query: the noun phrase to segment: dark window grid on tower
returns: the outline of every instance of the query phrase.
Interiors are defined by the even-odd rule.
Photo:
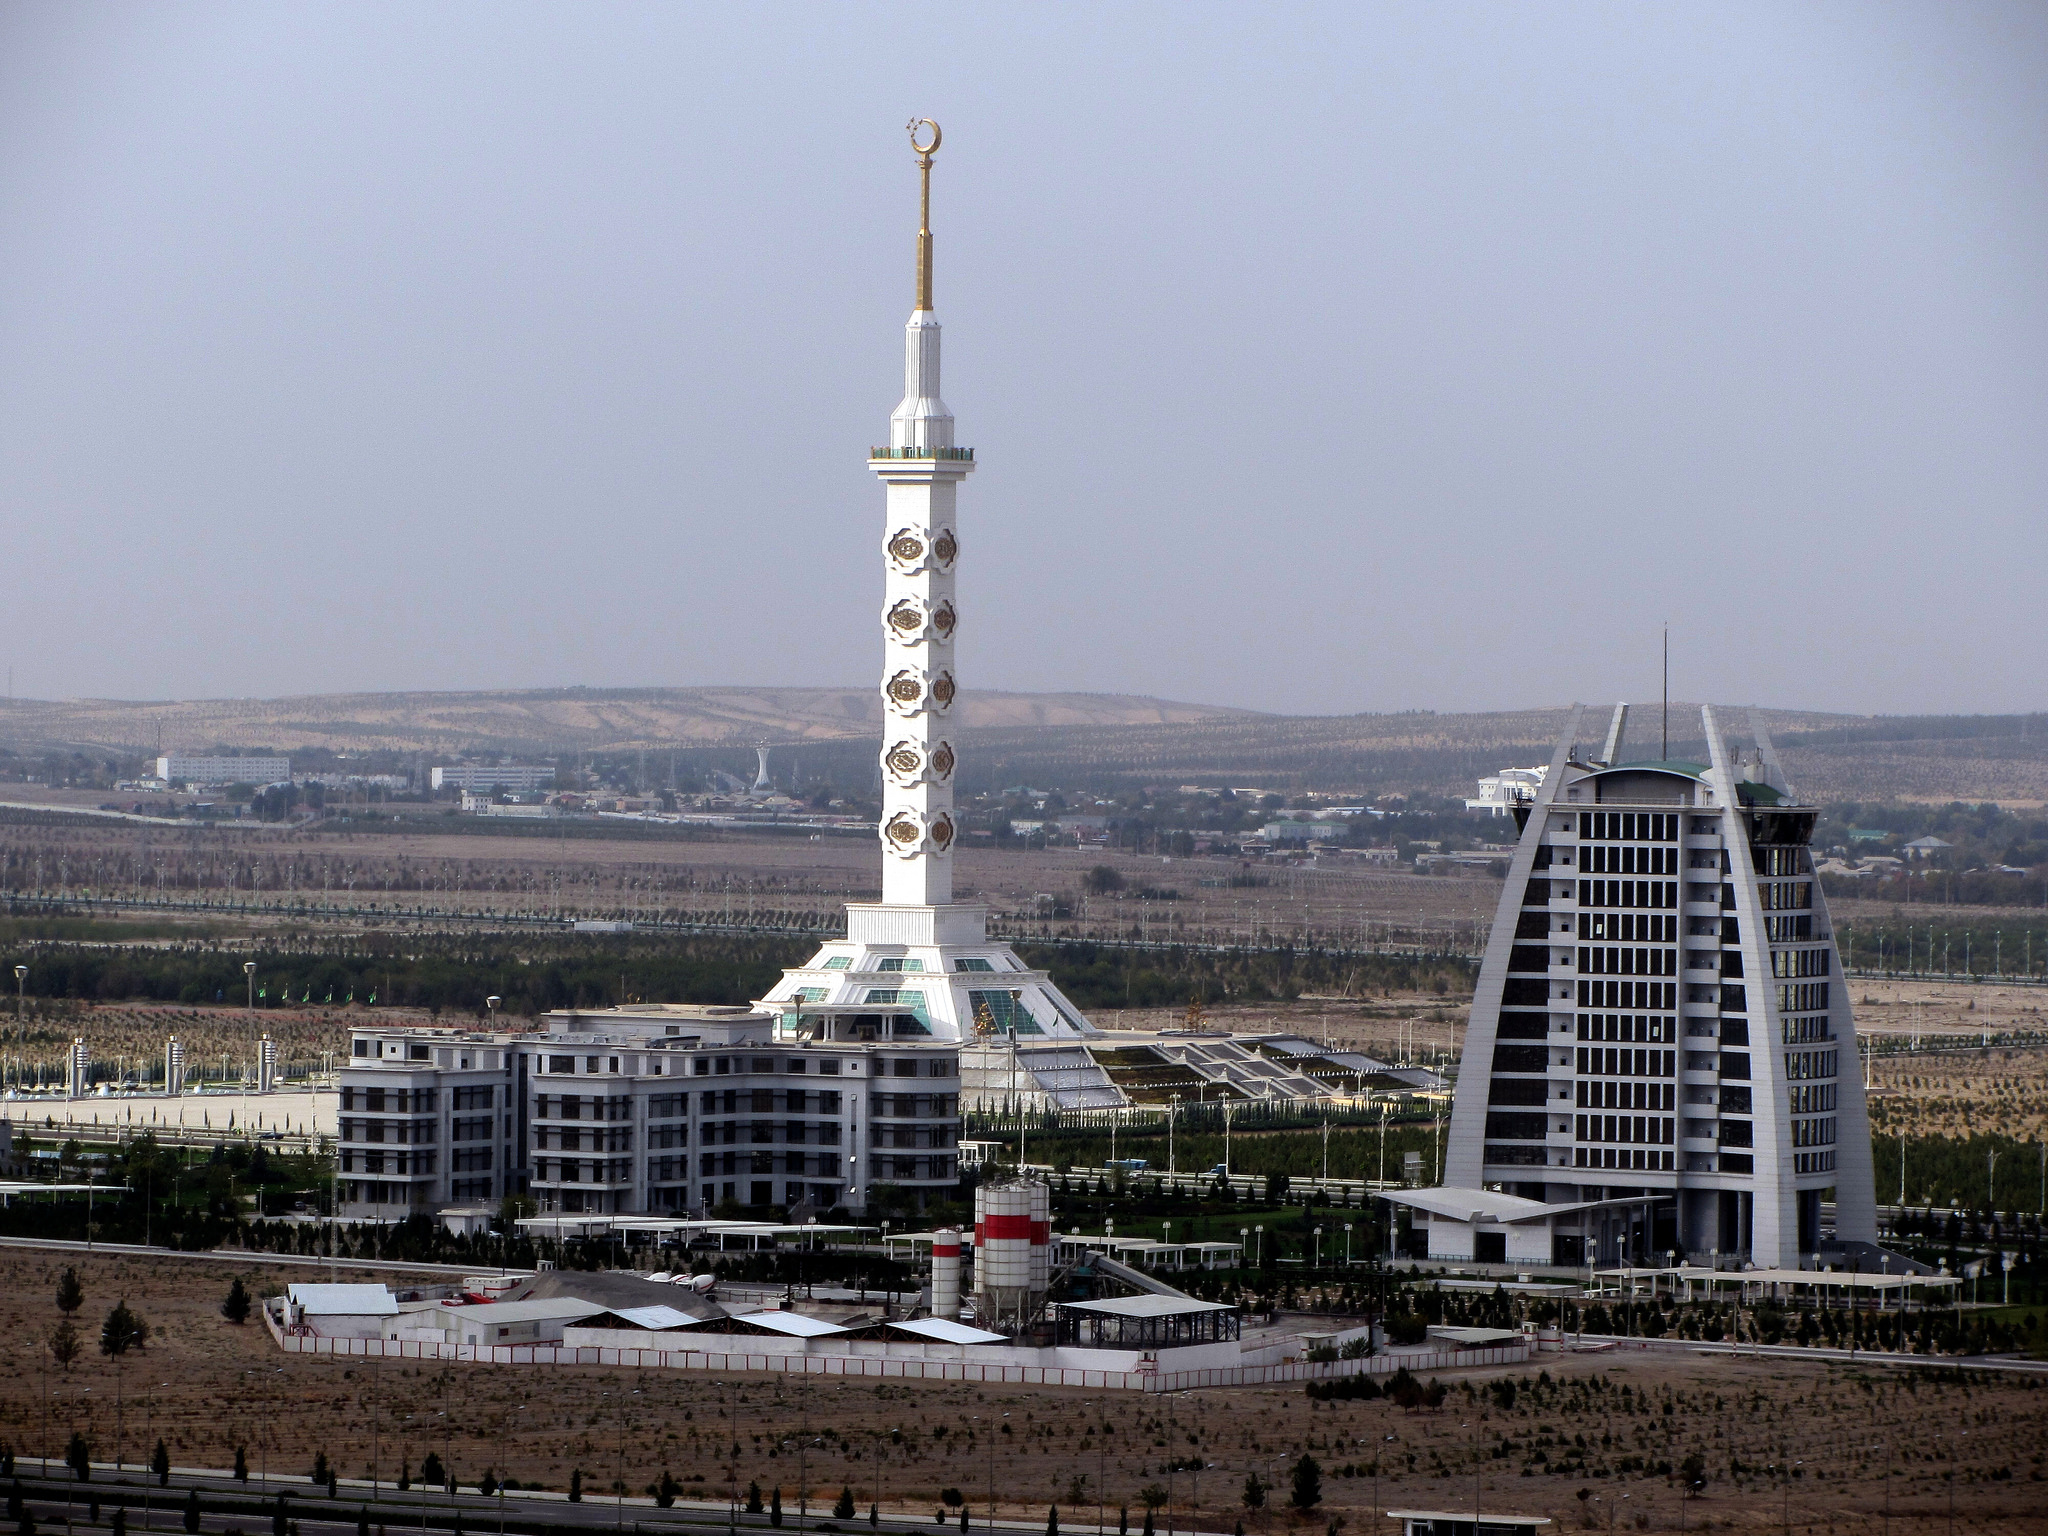
[[[1635,879],[1579,879],[1578,884],[1579,906],[1584,909],[1676,909],[1678,884],[1671,881]],[[1715,899],[1711,897],[1696,897],[1692,899]]]
[[[439,1140],[437,1121],[424,1119],[375,1118],[343,1117],[340,1122],[340,1139],[345,1143],[404,1145],[434,1145]]]
[[[1584,976],[1664,977],[1677,975],[1677,954],[1674,948],[1647,946],[1582,944],[1577,946],[1578,970]]]
[[[1581,1041],[1652,1043],[1672,1043],[1676,1041],[1677,1015],[1644,1015],[1609,1013],[1582,1013],[1577,1015],[1577,1038]]]
[[[1678,938],[1676,917],[1650,913],[1590,911],[1579,918],[1576,925],[1578,937],[1589,940],[1618,941],[1633,944],[1675,944]],[[1672,974],[1665,970],[1656,974]]]
[[[359,1151],[345,1148],[341,1153],[341,1170],[400,1175],[431,1175],[437,1171],[437,1153],[431,1151],[413,1152],[372,1148]]]
[[[1761,911],[1811,910],[1812,905],[1812,881],[1800,881],[1760,880],[1756,885],[1757,905]]]
[[[1792,1045],[1830,1042],[1837,1038],[1832,1029],[1831,1015],[1818,1015],[1781,1017],[1781,1044]]]
[[[1787,1088],[1789,1110],[1794,1115],[1833,1113],[1838,1107],[1838,1084],[1831,1082],[1792,1085]]]
[[[1772,977],[1780,979],[1826,976],[1831,975],[1832,948],[1772,949],[1771,954]]]
[[[433,1111],[437,1108],[438,1090],[434,1088],[372,1088],[344,1086],[341,1091],[341,1110],[359,1110],[374,1113],[402,1114]]]
[[[602,1126],[586,1129],[549,1124],[537,1124],[533,1131],[533,1146],[535,1150],[606,1152],[632,1151],[634,1146],[634,1132],[630,1126]]]
[[[1677,984],[1670,982],[1580,978],[1576,985],[1576,1005],[1583,1009],[1674,1010],[1678,1007]]]
[[[1839,1054],[1838,1050],[1802,1050],[1786,1052],[1784,1056],[1786,1081],[1791,1082],[1836,1078]]]
[[[1675,843],[1680,835],[1681,817],[1675,813],[1582,811],[1579,815],[1579,838],[1585,842]]]
[[[1774,944],[1805,941],[1813,939],[1813,918],[1809,915],[1789,915],[1785,916],[1771,916],[1764,919],[1766,941]]]
[[[1667,876],[1679,873],[1680,857],[1677,847],[1596,844],[1582,845],[1578,854],[1578,868],[1583,875],[1609,874]]]

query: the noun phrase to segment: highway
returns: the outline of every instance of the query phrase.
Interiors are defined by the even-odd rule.
[[[277,1497],[284,1494],[300,1536],[356,1536],[360,1518],[384,1536],[415,1530],[425,1536],[447,1536],[456,1530],[481,1536],[500,1530],[511,1536],[536,1536],[557,1531],[702,1533],[775,1530],[771,1515],[749,1515],[727,1500],[682,1499],[664,1511],[646,1496],[623,1498],[593,1493],[574,1503],[561,1493],[511,1492],[488,1498],[474,1492],[429,1494],[343,1478],[333,1499],[301,1477],[251,1477],[246,1484],[217,1469],[173,1468],[166,1488],[133,1464],[119,1471],[112,1464],[94,1462],[91,1482],[78,1483],[60,1462],[18,1455],[15,1481],[39,1527],[83,1525],[89,1500],[99,1498],[104,1526],[117,1502],[128,1509],[128,1529],[181,1533],[189,1490],[199,1489],[203,1503],[201,1532],[242,1536],[268,1536]],[[838,1492],[819,1483],[808,1518],[792,1503],[785,1507],[780,1532],[788,1536],[810,1531],[930,1536],[938,1524],[928,1517],[886,1516],[871,1526],[865,1512],[847,1522],[830,1519],[830,1507]],[[1079,1536],[1106,1536],[1106,1531],[1061,1511],[1061,1529]],[[993,1522],[998,1531],[1041,1532],[1043,1517]],[[970,1530],[988,1530],[991,1523],[970,1514]],[[1181,1528],[1161,1536],[1211,1536]],[[212,1507],[221,1500],[233,1503],[231,1511]],[[959,1530],[957,1514],[947,1525]]]

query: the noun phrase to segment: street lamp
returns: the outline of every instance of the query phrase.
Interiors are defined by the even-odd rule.
[[[246,988],[246,1008],[253,1010],[254,992],[254,977],[257,969],[256,962],[248,961],[243,964]]]
[[[1348,1269],[1351,1262],[1351,1242],[1354,1223],[1347,1222],[1342,1225],[1345,1236],[1345,1265]]]
[[[21,1033],[23,1020],[25,989],[25,981],[29,968],[24,964],[17,964],[14,968],[14,974],[17,981],[17,1034]]]
[[[1380,1516],[1381,1506],[1380,1488],[1381,1464],[1385,1446],[1396,1442],[1397,1436],[1393,1434],[1386,1434],[1376,1448],[1373,1462],[1375,1522]]]

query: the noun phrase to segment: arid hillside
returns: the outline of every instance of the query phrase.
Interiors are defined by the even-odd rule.
[[[779,743],[872,734],[881,728],[881,702],[874,688],[732,688],[596,689],[324,695],[277,699],[12,701],[0,707],[0,742],[20,750],[57,745],[132,751],[150,749],[160,740],[174,750],[196,751],[216,746],[447,753],[496,752],[527,754],[705,746],[768,739]],[[965,727],[1015,729],[1181,723],[1237,716],[1245,712],[1134,696],[1080,694],[1019,694],[983,691],[963,696],[960,706]]]
[[[136,755],[164,747],[190,753],[226,747],[438,755],[672,753],[690,770],[742,771],[755,741],[802,748],[808,769],[842,784],[865,783],[882,720],[875,689],[721,687],[324,695],[280,699],[11,701],[0,706],[0,746],[25,754],[79,750]],[[1475,779],[1504,767],[1545,763],[1570,713],[1565,705],[1483,713],[1409,712],[1326,716],[1285,716],[1131,695],[967,691],[956,706],[965,790],[1020,784],[1096,788],[1188,782],[1358,793],[1471,794]],[[1997,801],[2012,807],[2048,805],[2048,716],[1862,716],[1762,709],[1799,791],[1819,801]],[[1623,756],[1705,759],[1698,704],[1672,703],[1668,744],[1657,705],[1635,706]],[[1579,734],[1597,752],[1611,705],[1588,707]],[[1719,712],[1723,728],[1746,743],[1749,711],[1736,706]]]

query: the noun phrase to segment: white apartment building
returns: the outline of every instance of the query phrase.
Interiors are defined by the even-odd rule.
[[[472,765],[438,766],[430,770],[431,788],[436,791],[446,788],[487,792],[499,791],[518,792],[553,788],[558,770],[551,764],[502,764],[498,765]]]
[[[156,776],[168,783],[183,782],[189,785],[219,785],[243,783],[261,785],[284,782],[291,778],[290,758],[272,757],[183,756],[165,755],[157,758]]]
[[[1541,785],[1545,770],[1539,766],[1530,768],[1508,768],[1478,780],[1478,794],[1476,798],[1466,798],[1463,803],[1467,811],[1485,811],[1496,816],[1509,814],[1516,804],[1531,797]]]
[[[1818,813],[1794,797],[1763,726],[1752,718],[1754,759],[1739,760],[1710,709],[1702,711],[1711,762],[1622,761],[1627,707],[1617,708],[1600,759],[1581,757],[1574,720],[1534,794],[1515,811],[1523,830],[1481,970],[1451,1122],[1443,1185],[1417,1214],[1416,1254],[1506,1262],[1507,1226],[1542,1216],[1552,1263],[1663,1262],[1666,1254],[1794,1269],[1817,1253],[1857,1253],[1877,1268],[1870,1142],[1849,998],[1808,842]],[[1837,1207],[1834,1236],[1824,1242],[1820,1214],[1827,1199]]]
[[[340,1082],[340,1177],[343,1215],[392,1216],[530,1195],[545,1213],[701,1213],[722,1204],[863,1210],[874,1184],[893,1183],[923,1204],[958,1181],[959,1057],[957,1045],[934,1041],[914,1015],[870,1007],[858,1009],[637,1005],[623,1010],[552,1012],[534,1032],[365,1027],[355,1030]]]

